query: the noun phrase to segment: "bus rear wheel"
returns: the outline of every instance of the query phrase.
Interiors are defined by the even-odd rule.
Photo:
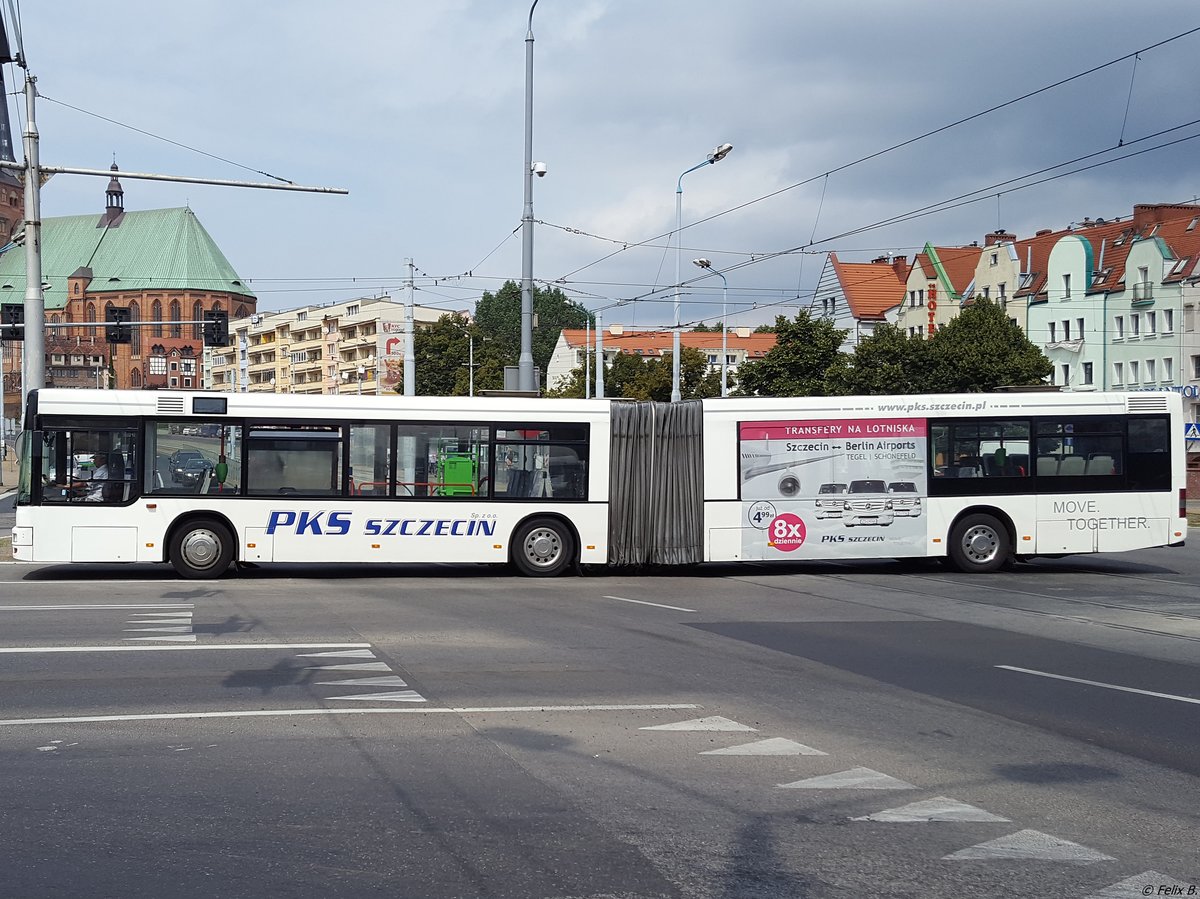
[[[967,515],[957,522],[951,532],[948,550],[951,563],[957,570],[967,573],[983,573],[997,570],[1007,564],[1012,552],[1008,531],[1004,524],[991,515],[983,514]]]
[[[222,576],[233,560],[233,539],[225,525],[215,519],[194,519],[181,526],[172,537],[169,548],[169,559],[176,572],[184,579],[212,579]]]
[[[575,543],[572,533],[564,522],[552,518],[539,518],[528,521],[517,530],[513,542],[513,561],[520,574],[532,577],[551,577],[561,574],[573,563],[575,556]]]

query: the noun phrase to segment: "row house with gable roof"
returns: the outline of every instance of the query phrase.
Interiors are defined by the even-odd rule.
[[[982,250],[977,244],[960,247],[937,247],[927,243],[921,252],[916,255],[906,278],[905,291],[896,316],[896,323],[903,332],[911,336],[930,337],[959,313],[964,298],[971,294],[974,275]]]
[[[860,341],[870,336],[879,325],[885,323],[895,324],[901,301],[905,294],[910,265],[905,257],[881,256],[867,263],[845,262],[830,252],[814,294],[812,309],[815,314],[832,320],[836,327],[845,331],[846,335],[840,348],[841,352],[853,352]]]
[[[1052,383],[1069,390],[1171,390],[1183,393],[1188,403],[1187,420],[1200,422],[1200,336],[1196,331],[1200,275],[1200,204],[1141,204],[1134,207],[1132,218],[1110,222],[1085,222],[1057,240],[1048,256],[1045,290],[1030,305],[1027,333],[1031,340],[1045,351],[1053,366]]]

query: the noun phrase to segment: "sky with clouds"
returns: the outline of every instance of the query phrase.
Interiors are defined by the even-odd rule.
[[[1200,30],[1048,91],[854,166],[856,160],[1199,27],[1196,0],[971,3],[868,0],[820,4],[786,0],[539,0],[535,12],[534,155],[550,172],[534,182],[534,275],[625,326],[656,326],[672,321],[677,181],[719,143],[735,145],[727,159],[682,178],[684,322],[720,317],[721,281],[690,264],[698,256],[726,271],[731,324],[755,324],[807,305],[828,250],[852,260],[978,240],[999,226],[1022,237],[1089,217],[1128,216],[1134,203],[1191,201],[1200,191],[1200,138],[1200,50]],[[455,311],[521,274],[527,0],[378,0],[167,3],[137,0],[19,3],[25,53],[42,95],[37,112],[44,164],[135,171],[258,181],[265,172],[302,184],[348,188],[348,197],[126,180],[128,210],[190,206],[267,310],[402,291],[406,256],[418,267],[417,302]],[[102,211],[105,179],[58,174],[43,189],[44,217]],[[979,190],[983,201],[849,235],[860,228]],[[1022,189],[1021,184],[1119,157],[1123,159]],[[1011,180],[1082,157],[1090,158],[1025,181]],[[23,127],[23,106],[8,98],[15,133]],[[5,66],[7,89],[20,87],[16,68]]]

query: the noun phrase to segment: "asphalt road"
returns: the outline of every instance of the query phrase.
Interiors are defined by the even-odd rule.
[[[1200,828],[1200,550],[1192,548],[1041,562],[974,578],[915,563],[715,566],[663,577],[610,573],[550,581],[523,580],[488,567],[268,567],[210,583],[184,582],[157,566],[0,566],[0,885],[12,896],[510,896],[897,897],[1171,895],[1158,887],[1200,887],[1195,835]]]

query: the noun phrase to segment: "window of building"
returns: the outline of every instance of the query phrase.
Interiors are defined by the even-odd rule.
[[[1140,336],[1140,316],[1138,313],[1134,313],[1129,316],[1130,326],[1130,337],[1136,337]]]
[[[176,361],[170,361],[170,369],[172,372],[177,371],[179,367],[179,363]]]
[[[1006,282],[1001,282],[997,285],[998,289],[998,298],[1003,302],[1006,298]]]
[[[1062,380],[1061,383],[1064,387],[1070,385],[1071,368],[1069,363],[1065,363],[1060,366]]]
[[[925,294],[924,289],[920,289],[917,291],[918,297],[918,306],[924,306],[925,302]]]
[[[296,313],[296,321],[305,321],[307,317],[307,311],[300,311]]]
[[[1152,336],[1156,334],[1157,328],[1157,316],[1155,311],[1146,311],[1146,332],[1148,336]]]
[[[186,389],[192,387],[193,379],[189,377],[185,377],[183,380],[183,385]]]
[[[1071,324],[1069,320],[1062,320],[1062,339],[1066,341],[1071,339]]]
[[[1174,380],[1173,357],[1164,357],[1162,360],[1162,378],[1164,382],[1170,382]]]
[[[151,356],[149,362],[149,375],[165,375],[167,372],[167,361],[165,357],[161,356]]]
[[[1057,323],[1052,321],[1053,322],[1049,322],[1049,342],[1053,343],[1057,341]]]
[[[1082,318],[1076,318],[1076,335],[1078,339],[1083,339],[1085,335],[1085,320]]]
[[[1117,315],[1114,320],[1114,330],[1116,339],[1123,339],[1125,336],[1125,317]]]
[[[358,315],[360,311],[360,304],[352,304],[347,307],[347,316],[353,316]]]
[[[193,358],[186,358],[181,360],[180,365],[180,369],[184,375],[194,375],[196,372],[196,360]]]
[[[990,298],[990,287],[984,286],[982,289],[982,296],[985,300]]]
[[[1147,359],[1145,362],[1145,373],[1146,383],[1153,384],[1156,379],[1156,361],[1153,359]]]
[[[1169,309],[1164,309],[1162,313],[1162,330],[1164,334],[1173,333],[1174,327],[1174,319],[1173,310]]]
[[[1062,277],[1063,281],[1063,299],[1067,300],[1071,299],[1071,273],[1064,273]]]
[[[192,340],[203,340],[203,322],[205,318],[204,313],[203,306],[200,301],[194,301],[192,309],[192,320],[197,323],[191,326]]]
[[[182,326],[180,323],[182,314],[181,305],[178,300],[172,300],[170,303],[168,316],[171,323],[170,328],[170,336],[174,338],[182,338]]]
[[[1084,362],[1082,365],[1082,383],[1085,385],[1094,385],[1093,372],[1093,362]]]
[[[151,330],[152,337],[163,337],[162,316],[162,306],[160,301],[156,299],[153,302],[151,308],[151,319],[154,324]]]
[[[1119,386],[1123,384],[1124,368],[1124,364],[1121,362],[1115,362],[1113,365],[1113,381],[1114,385]],[[1199,359],[1200,357],[1195,357]]]
[[[1129,361],[1129,382],[1131,385],[1135,385],[1139,383],[1139,363],[1136,361]]]
[[[178,378],[174,376],[169,378],[169,386],[173,388],[178,387]]]

